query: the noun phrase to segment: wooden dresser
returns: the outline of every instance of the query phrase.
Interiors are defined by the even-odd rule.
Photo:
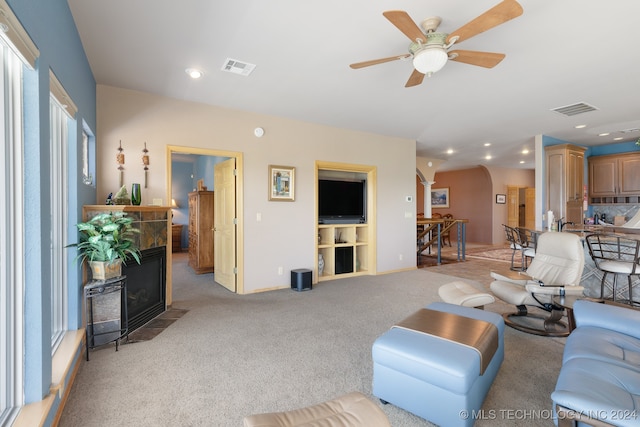
[[[213,231],[214,209],[214,191],[197,191],[189,193],[189,220],[188,224],[189,246],[189,266],[192,267],[197,274],[209,273],[214,271],[214,250]]]
[[[181,244],[183,225],[184,224],[172,224],[172,252],[181,252],[182,249]]]

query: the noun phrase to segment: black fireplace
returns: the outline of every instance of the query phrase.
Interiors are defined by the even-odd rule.
[[[141,251],[141,261],[140,265],[134,259],[127,260],[126,266],[123,266],[123,274],[127,276],[127,298],[128,326],[129,332],[135,330],[165,311],[166,307],[166,246],[147,249]]]

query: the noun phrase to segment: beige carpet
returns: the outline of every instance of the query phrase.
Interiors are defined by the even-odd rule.
[[[174,308],[189,310],[152,340],[123,345],[117,353],[111,345],[92,351],[90,362],[81,359],[78,374],[60,421],[62,427],[83,426],[241,426],[243,417],[254,413],[287,410],[322,402],[352,391],[361,391],[380,405],[394,427],[432,426],[429,422],[391,405],[382,405],[371,395],[372,373],[371,347],[375,339],[395,323],[430,302],[438,300],[437,288],[456,278],[424,269],[386,275],[357,277],[325,282],[306,292],[296,292],[289,289],[242,296],[232,294],[214,283],[211,274],[194,275],[184,261],[174,264]],[[552,426],[550,397],[559,371],[564,343],[563,339],[537,337],[506,328],[505,339],[505,360],[483,406],[483,416],[475,426]],[[486,309],[501,313],[511,308],[497,301]],[[469,261],[462,263],[470,272],[475,264],[489,261]],[[467,281],[481,290],[484,286],[477,281]],[[440,267],[454,270],[460,266],[448,265]]]

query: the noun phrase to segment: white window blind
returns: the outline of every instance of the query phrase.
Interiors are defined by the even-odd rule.
[[[69,114],[66,109],[57,99],[52,91],[50,98],[50,181],[51,225],[51,319],[52,334],[51,341],[53,354],[62,339],[67,328],[67,254],[65,249],[67,232],[67,209],[68,203],[67,196],[68,174],[67,156],[68,148],[68,128]]]
[[[0,149],[0,207],[0,425],[10,425],[23,403],[23,358],[24,336],[23,314],[24,272],[23,256],[24,228],[23,220],[24,216],[23,189],[24,181],[22,99],[22,62],[0,38],[0,135],[2,149]]]

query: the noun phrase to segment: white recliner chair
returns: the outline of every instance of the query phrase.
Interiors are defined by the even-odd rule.
[[[553,301],[554,295],[583,295],[584,288],[580,284],[584,263],[584,250],[582,242],[576,234],[565,232],[547,232],[540,235],[537,241],[536,255],[525,272],[512,274],[515,277],[508,277],[494,273],[490,273],[495,280],[490,286],[491,291],[500,299],[517,307],[517,312],[504,314],[505,324],[522,331],[538,335],[551,336],[566,336],[570,332],[566,323],[561,320],[564,314],[564,308]],[[534,313],[529,312],[528,306],[536,307]]]

